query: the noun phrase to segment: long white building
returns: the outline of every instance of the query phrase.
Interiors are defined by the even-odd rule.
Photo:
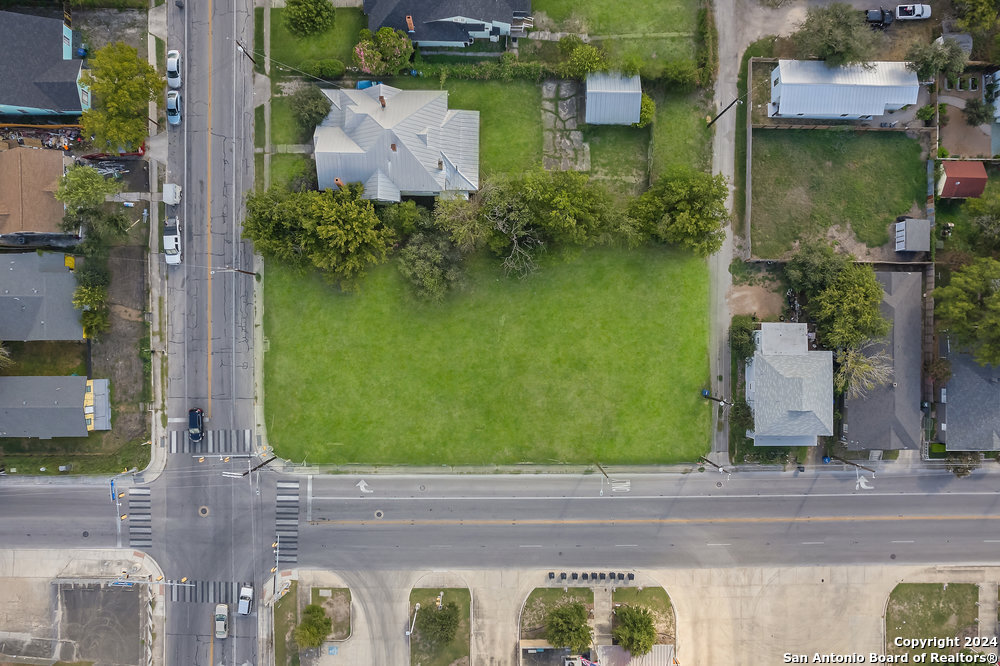
[[[768,117],[785,118],[847,119],[866,119],[916,103],[919,90],[919,83],[916,73],[908,69],[905,62],[874,62],[863,65],[828,67],[824,61],[781,60],[771,75],[771,99],[768,109]]]

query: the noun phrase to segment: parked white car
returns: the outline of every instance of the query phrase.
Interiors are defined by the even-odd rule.
[[[896,16],[897,20],[910,20],[929,19],[931,16],[931,9],[930,5],[922,4],[907,4],[905,5],[900,5],[896,7]]]
[[[169,87],[175,89],[180,88],[182,83],[181,76],[181,56],[179,50],[171,50],[167,52],[166,63],[166,79]]]
[[[214,615],[215,637],[218,639],[226,639],[228,636],[228,617],[229,609],[227,604],[217,604]]]

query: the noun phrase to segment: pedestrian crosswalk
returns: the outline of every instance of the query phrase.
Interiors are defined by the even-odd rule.
[[[128,491],[128,504],[126,512],[128,516],[128,528],[129,546],[133,548],[152,548],[151,505],[151,492],[149,487],[130,487]]]
[[[169,432],[170,444],[168,453],[206,454],[238,454],[242,453],[249,454],[252,450],[252,431],[248,429],[237,429],[233,430],[211,430],[205,432],[202,441],[196,443],[192,442],[186,430],[173,430]]]
[[[166,580],[171,602],[210,603],[214,604],[221,603],[227,604],[235,602],[238,598],[238,592],[241,585],[253,586],[251,582],[243,583],[228,581]]]
[[[277,481],[276,508],[277,562],[279,566],[285,564],[293,564],[297,562],[297,550],[299,503],[299,481]]]

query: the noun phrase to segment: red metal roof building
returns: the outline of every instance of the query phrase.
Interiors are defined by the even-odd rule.
[[[937,191],[940,198],[975,198],[981,196],[987,184],[987,174],[983,163],[979,161],[943,161],[944,174],[939,181]]]

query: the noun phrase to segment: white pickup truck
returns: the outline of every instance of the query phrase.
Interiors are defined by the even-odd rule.
[[[180,222],[177,217],[170,217],[165,222],[163,236],[163,248],[166,264],[171,265],[181,265],[181,240],[182,230]]]
[[[929,19],[931,16],[931,9],[930,5],[922,4],[907,4],[896,6],[896,20],[910,20]]]

